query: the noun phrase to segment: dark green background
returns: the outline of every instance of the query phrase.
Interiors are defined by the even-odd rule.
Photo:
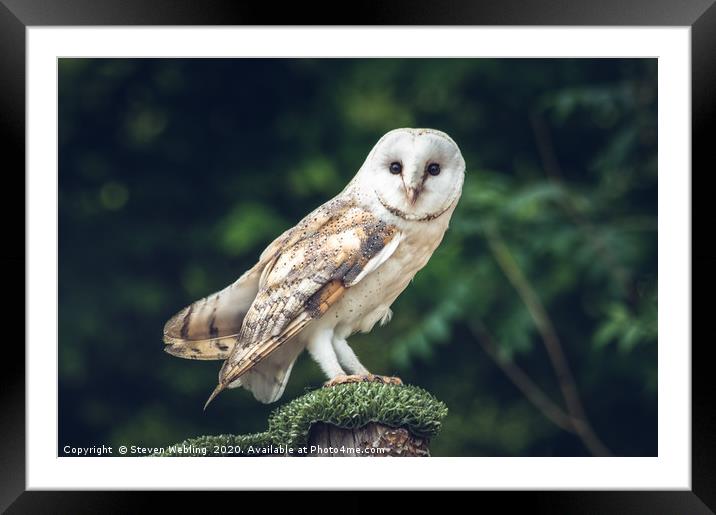
[[[516,365],[558,405],[565,405],[532,310],[542,305],[571,366],[586,412],[597,434],[615,455],[657,454],[657,178],[656,59],[333,59],[327,60],[61,59],[59,65],[59,446],[120,445],[164,445],[196,435],[261,431],[272,408],[321,385],[324,376],[306,354],[299,358],[283,398],[276,405],[259,405],[246,390],[225,391],[204,414],[202,404],[215,385],[220,362],[184,361],[162,352],[162,324],[182,307],[235,281],[272,239],[343,188],[381,135],[395,127],[433,127],[449,133],[461,148],[468,167],[463,194],[444,242],[393,307],[395,315],[390,325],[350,339],[354,349],[371,372],[400,375],[404,381],[427,388],[450,407],[442,433],[430,446],[435,456],[589,455],[581,439],[551,423],[505,375],[483,348],[485,330],[498,348],[502,366]],[[523,279],[522,297],[513,285],[515,275]],[[537,297],[523,302],[525,288]]]

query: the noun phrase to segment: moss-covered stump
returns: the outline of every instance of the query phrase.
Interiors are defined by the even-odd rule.
[[[202,436],[169,446],[156,456],[428,456],[429,439],[438,434],[442,420],[447,414],[447,407],[428,392],[415,386],[361,382],[342,384],[313,391],[277,409],[269,416],[267,432],[245,435],[232,435]]]

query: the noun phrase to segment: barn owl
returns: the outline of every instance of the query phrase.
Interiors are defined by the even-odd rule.
[[[330,380],[339,380],[349,374],[363,376],[370,374],[347,343],[347,338],[357,332],[370,332],[376,323],[385,324],[392,318],[391,305],[419,270],[424,267],[443,237],[462,190],[465,171],[465,162],[457,145],[448,135],[438,130],[401,128],[388,132],[377,142],[356,174],[342,192],[310,213],[294,227],[284,232],[264,250],[256,264],[231,285],[183,309],[167,322],[164,329],[165,350],[172,355],[188,359],[225,360],[220,370],[218,384],[204,407],[223,389],[241,386],[251,391],[258,401],[271,404],[282,396],[295,360],[305,348]]]

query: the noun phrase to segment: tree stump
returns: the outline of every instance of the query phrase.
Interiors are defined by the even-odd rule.
[[[415,436],[407,429],[402,427],[396,428],[374,422],[355,428],[343,428],[324,422],[317,422],[311,426],[308,440],[309,456],[320,457],[377,457],[400,456],[429,456],[428,439]],[[326,383],[323,388],[331,388],[341,384],[360,383],[375,383],[402,386],[402,380],[397,377],[382,376],[370,374],[365,376],[355,375],[341,376]]]
[[[429,457],[428,439],[415,436],[407,428],[394,428],[373,422],[361,427],[352,429],[341,428],[324,422],[319,422],[312,425],[308,440],[309,456],[318,457],[391,457],[404,456]]]
[[[269,418],[267,432],[244,435],[226,434],[191,438],[158,451],[154,456],[258,456],[284,456],[301,457],[310,456],[345,457],[430,456],[428,448],[430,439],[439,433],[442,419],[447,415],[447,407],[428,392],[418,387],[403,384],[395,378],[347,376],[297,398],[275,410]]]

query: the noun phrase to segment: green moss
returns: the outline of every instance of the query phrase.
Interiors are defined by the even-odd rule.
[[[438,434],[442,420],[447,414],[447,406],[422,388],[408,385],[399,386],[376,383],[350,383],[313,391],[275,410],[268,419],[269,430],[265,432],[247,435],[229,435],[203,436],[186,440],[174,446],[169,446],[158,456],[213,456],[247,454],[249,448],[284,447],[296,448],[306,444],[311,426],[314,422],[326,422],[342,428],[357,428],[374,421],[392,427],[405,427],[417,436],[430,438]],[[215,446],[219,446],[219,453],[212,453]],[[237,447],[241,447],[239,452],[230,452]],[[205,455],[201,449],[207,449]]]

